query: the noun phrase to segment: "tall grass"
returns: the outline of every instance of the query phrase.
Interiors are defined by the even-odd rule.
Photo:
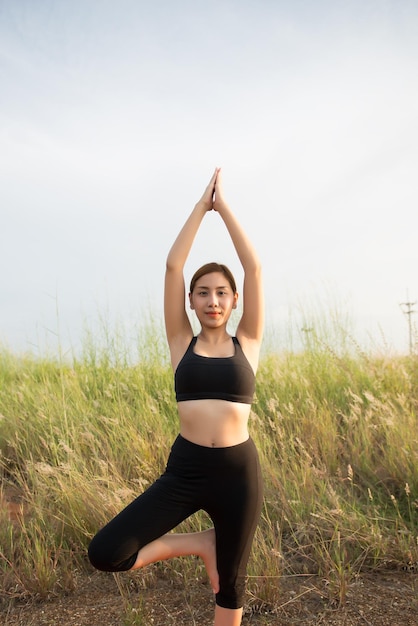
[[[380,568],[408,568],[418,562],[418,424],[417,411],[418,365],[416,358],[373,356],[338,345],[338,349],[311,336],[302,353],[264,353],[258,376],[256,398],[249,425],[260,452],[266,487],[262,521],[257,531],[249,574],[249,601],[255,606],[275,606],[282,576],[317,573],[327,580],[331,600],[343,603],[351,578],[361,571]],[[5,350],[0,352],[0,466],[2,501],[14,496],[23,506],[22,515],[11,521],[4,505],[0,511],[1,593],[3,597],[43,597],[73,588],[77,569],[87,568],[86,545],[96,530],[155,479],[162,470],[178,427],[172,380],[163,335],[159,326],[151,323],[138,334],[134,359],[122,337],[108,333],[101,343],[87,336],[82,354],[69,362],[52,358],[18,357]],[[163,574],[188,579],[202,576],[202,564],[193,560],[176,560]],[[184,524],[184,529],[198,529],[210,523],[202,513]]]

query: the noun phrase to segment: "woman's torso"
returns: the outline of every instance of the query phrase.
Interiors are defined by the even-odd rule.
[[[232,338],[222,356],[211,356],[194,337],[175,369],[175,382],[180,422],[180,432],[182,436],[196,444],[211,447],[226,447],[239,444],[248,439],[248,420],[254,388],[254,371],[236,338]]]

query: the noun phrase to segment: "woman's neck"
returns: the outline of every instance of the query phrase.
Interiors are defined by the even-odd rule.
[[[200,333],[197,336],[198,339],[204,343],[214,345],[220,345],[230,341],[231,337],[224,328],[219,329],[214,329],[209,331],[206,329],[201,329]]]

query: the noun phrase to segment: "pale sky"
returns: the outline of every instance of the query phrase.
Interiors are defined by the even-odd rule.
[[[257,247],[264,267],[268,327],[285,340],[287,324],[300,312],[337,308],[350,319],[361,340],[405,352],[408,347],[407,322],[399,303],[418,299],[418,3],[414,0],[185,0],[0,0],[0,342],[17,351],[43,351],[45,344],[55,346],[57,332],[62,350],[78,350],[85,324],[94,330],[99,317],[135,327],[150,310],[161,316],[164,267],[169,248],[217,165],[222,166],[227,198]],[[186,268],[187,281],[195,268],[210,259],[228,263],[240,279],[239,266],[218,215],[207,215]]]

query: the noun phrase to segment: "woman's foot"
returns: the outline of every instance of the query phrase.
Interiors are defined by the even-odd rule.
[[[138,552],[138,556],[132,569],[135,570],[155,562],[173,558],[179,556],[188,556],[193,553],[203,559],[213,592],[218,594],[219,588],[219,579],[218,570],[216,566],[216,537],[214,527],[207,530],[202,530],[201,532],[189,533],[170,533],[152,541],[146,545]]]
[[[216,560],[216,539],[214,527],[206,531],[187,533],[168,533],[146,545],[138,552],[137,558],[132,570],[136,570],[154,562],[182,556],[197,555],[203,559],[213,592],[216,594],[219,590],[219,579]]]
[[[199,556],[203,559],[213,592],[215,595],[219,590],[219,577],[217,569],[216,552],[216,537],[214,528],[209,529],[209,530],[199,533],[201,541],[201,548]]]

